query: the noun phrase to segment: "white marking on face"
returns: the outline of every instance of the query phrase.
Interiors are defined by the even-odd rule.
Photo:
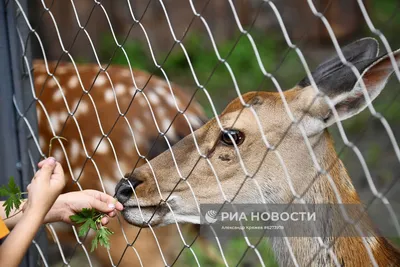
[[[109,150],[109,146],[108,142],[104,137],[99,146],[98,145],[100,141],[101,137],[94,137],[92,141],[92,144],[93,152],[96,148],[97,146],[96,154],[106,154]]]
[[[105,84],[107,79],[103,75],[99,75],[95,81],[94,86],[103,86]]]
[[[122,95],[126,93],[126,89],[125,85],[122,84],[118,84],[114,86],[115,90],[115,91],[117,95]]]
[[[78,86],[79,82],[78,77],[74,75],[75,76],[71,76],[71,77],[67,83],[67,86],[70,88],[74,88]]]
[[[112,102],[114,99],[114,94],[111,88],[110,88],[106,90],[104,94],[105,98],[105,101],[108,103]]]
[[[148,98],[151,104],[154,105],[158,105],[160,103],[160,99],[159,99],[158,95],[153,92],[152,93],[151,91],[147,93]]]
[[[72,163],[77,161],[79,157],[80,147],[79,142],[76,140],[71,140],[70,143],[70,148],[69,157]]]

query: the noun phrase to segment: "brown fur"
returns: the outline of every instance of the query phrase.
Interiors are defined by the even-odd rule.
[[[102,190],[100,179],[114,185],[105,189],[113,196],[115,184],[121,177],[117,170],[116,160],[107,139],[103,139],[102,143],[108,148],[107,153],[94,152],[93,141],[94,137],[101,137],[101,132],[95,114],[95,110],[88,95],[84,94],[79,83],[70,83],[78,76],[72,64],[61,62],[55,71],[55,75],[62,88],[72,113],[79,98],[83,97],[77,109],[76,118],[80,128],[78,129],[73,119],[68,117],[65,105],[61,97],[54,98],[54,94],[58,94],[59,89],[46,72],[45,66],[42,61],[35,61],[33,66],[37,96],[44,106],[51,118],[60,118],[58,122],[61,126],[55,134],[66,138],[68,142],[63,142],[70,161],[70,169],[58,142],[54,141],[52,147],[52,156],[56,156],[62,164],[66,174],[69,178],[65,192],[79,190],[72,178],[73,173],[83,189],[93,189]],[[144,161],[140,160],[133,144],[131,133],[122,117],[114,124],[119,115],[114,99],[108,102],[104,100],[106,91],[111,91],[111,86],[106,76],[102,72],[98,79],[106,78],[105,84],[91,86],[99,69],[96,64],[77,65],[85,89],[90,91],[90,95],[95,103],[103,129],[107,133],[114,127],[109,136],[112,141],[123,171],[129,173],[135,165],[140,166]],[[143,97],[138,94],[129,108],[132,95],[129,90],[134,86],[130,74],[130,70],[124,67],[112,66],[107,70],[115,86],[121,84],[126,87],[125,93],[116,93],[121,112],[125,113],[133,128],[140,151],[145,155],[157,137],[157,132],[149,109],[143,101],[138,101]],[[165,95],[157,95],[160,102],[155,103],[150,100],[156,118],[162,128],[162,120],[172,121],[177,112],[175,107],[170,106],[166,100],[170,94],[166,81],[139,70],[133,70],[139,88],[143,88],[146,93],[157,93],[155,88],[160,87],[165,88]],[[142,229],[138,238],[133,245],[137,251],[144,265],[157,266],[164,265],[154,236],[149,229]],[[115,233],[111,238],[111,256],[115,265],[121,257],[127,245],[121,230],[122,225],[130,243],[134,241],[139,229],[128,224],[122,219],[120,225],[116,219],[112,219],[109,226]],[[181,247],[174,244],[179,244],[180,240],[175,225],[161,228],[153,229],[168,262],[174,260]],[[48,153],[49,142],[53,135],[50,130],[50,124],[47,120],[41,106],[37,105],[41,146],[44,154]],[[171,141],[175,142],[190,133],[186,120],[182,116],[178,116],[173,125],[175,133]],[[139,266],[139,259],[132,248],[128,248],[119,266]],[[176,97],[180,104],[181,109],[186,107],[190,98],[183,90],[176,85],[172,85]],[[202,109],[197,103],[193,102],[186,113],[198,118],[204,118]],[[69,239],[71,245],[77,243],[70,227],[67,233],[56,231],[62,243]],[[95,252],[99,261],[109,267],[108,253],[102,248],[98,248]],[[85,155],[79,133],[82,133],[82,137],[89,155],[96,162],[100,177],[93,163]],[[54,72],[56,62],[49,62],[50,72]],[[91,248],[89,242],[87,248]]]

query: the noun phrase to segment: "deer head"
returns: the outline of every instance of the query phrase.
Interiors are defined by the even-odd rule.
[[[364,38],[342,48],[344,58],[355,67],[344,66],[338,55],[319,65],[311,74],[321,94],[312,86],[309,78],[302,79],[295,87],[280,94],[271,92],[250,92],[241,97],[248,105],[244,106],[239,98],[232,101],[217,119],[212,119],[202,127],[173,146],[172,151],[166,151],[122,179],[116,187],[116,196],[125,207],[123,214],[127,221],[135,225],[142,225],[145,220],[151,225],[164,225],[174,223],[200,223],[198,204],[209,203],[221,203],[226,200],[238,203],[288,203],[293,197],[293,189],[309,203],[333,203],[337,201],[325,174],[317,172],[316,163],[329,173],[339,189],[344,203],[358,203],[358,197],[345,170],[334,149],[332,140],[327,130],[337,119],[344,120],[357,114],[367,107],[368,103],[377,97],[394,71],[389,55],[378,57],[378,43],[373,38]],[[398,65],[400,61],[400,50],[396,50],[393,55]],[[289,110],[298,123],[294,123],[288,114]],[[359,71],[359,80],[354,73],[354,67]],[[365,98],[364,87],[368,93],[369,99]],[[314,161],[310,151],[311,147],[315,155]],[[311,183],[315,177],[319,177],[315,182]],[[305,142],[304,134],[310,143]],[[179,169],[179,173],[175,165],[175,160]],[[198,146],[193,142],[196,138]]]

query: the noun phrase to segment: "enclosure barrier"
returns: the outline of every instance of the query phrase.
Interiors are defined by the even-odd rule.
[[[36,164],[45,154],[40,147],[35,107],[39,104],[45,114],[47,103],[42,102],[36,94],[31,69],[32,62],[29,43],[34,39],[38,43],[46,65],[47,79],[54,80],[59,90],[68,113],[68,119],[72,120],[81,135],[79,121],[75,115],[81,101],[72,109],[65,96],[65,90],[47,65],[46,49],[39,34],[29,20],[27,1],[17,0],[1,1],[0,26],[0,70],[1,76],[0,137],[1,143],[0,156],[1,184],[7,183],[9,177],[14,176],[22,188],[26,188],[36,168]],[[265,155],[260,155],[261,160],[268,153],[275,153],[281,164],[282,168],[286,170],[285,160],[266,138],[256,111],[249,102],[242,98],[242,91],[229,64],[229,55],[222,58],[215,37],[202,13],[210,1],[201,9],[197,9],[193,1],[188,0],[192,9],[192,20],[182,35],[178,34],[175,30],[164,1],[156,1],[160,8],[160,16],[167,21],[171,35],[175,42],[169,51],[178,48],[183,52],[196,86],[193,95],[203,93],[211,107],[213,115],[221,131],[225,131],[219,118],[217,109],[207,89],[208,82],[214,72],[212,70],[209,78],[203,84],[199,79],[184,45],[184,40],[194,20],[199,20],[207,32],[219,65],[226,68],[243,109],[249,109],[257,120],[259,129],[265,148]],[[249,28],[243,28],[234,1],[229,0],[229,6],[240,34],[237,40],[243,38],[249,42],[265,80],[272,81],[284,104],[286,113],[293,123],[289,127],[299,127],[310,154],[314,161],[314,167],[319,174],[327,173],[330,184],[335,189],[335,184],[329,174],[329,170],[323,169],[317,161],[312,147],[300,120],[295,118],[288,105],[279,82],[272,73],[267,71],[251,32],[253,26],[259,17],[255,16]],[[42,15],[46,13],[50,17],[58,36],[58,42],[62,52],[58,60],[67,59],[73,63],[82,91],[82,96],[86,95],[90,97],[97,116],[94,120],[101,130],[101,137],[92,155],[85,149],[86,161],[97,167],[94,155],[103,140],[107,141],[113,151],[112,161],[118,166],[119,178],[125,177],[110,136],[113,127],[108,132],[102,129],[99,113],[91,96],[95,91],[83,87],[77,66],[77,59],[69,52],[75,43],[66,45],[58,28],[56,19],[53,15],[50,1],[42,1]],[[226,203],[231,203],[234,198],[227,198],[217,173],[212,163],[200,148],[193,132],[192,121],[186,113],[187,107],[182,107],[176,101],[168,75],[163,67],[169,56],[162,61],[158,60],[153,51],[153,46],[145,26],[141,21],[147,9],[138,17],[128,0],[126,4],[131,16],[131,27],[139,27],[146,41],[155,68],[162,73],[164,79],[168,82],[170,95],[177,115],[182,114],[191,130],[193,139],[200,158],[205,159],[213,173]],[[324,97],[332,109],[340,135],[345,146],[352,150],[360,162],[372,194],[387,207],[390,219],[398,231],[400,227],[395,212],[386,196],[386,192],[378,191],[372,178],[364,156],[356,145],[349,140],[331,100],[321,93],[317,97]],[[118,93],[108,73],[109,62],[101,63],[96,48],[86,27],[88,21],[81,21],[76,1],[71,0],[71,4],[79,30],[89,41],[97,64],[98,76],[103,73],[108,77],[119,117],[115,120],[122,120],[134,135],[131,123],[126,117],[128,110],[121,110],[116,96]],[[154,124],[158,131],[159,138],[164,139],[171,153],[180,180],[191,188],[191,178],[182,176],[180,165],[175,159],[168,135],[170,127],[162,128],[162,121],[157,121],[154,113],[151,98],[146,93],[146,88],[138,88],[133,71],[130,75],[135,90],[132,99],[141,95],[145,98]],[[257,8],[270,8],[278,21],[283,36],[289,48],[296,53],[314,89],[318,90],[307,62],[300,48],[292,42],[274,1],[257,1]],[[361,75],[357,69],[345,59],[331,26],[321,10],[317,10],[312,0],[306,1],[313,14],[322,21],[342,62],[351,68],[357,78]],[[34,242],[34,247],[29,252],[23,266],[34,266],[38,258],[47,267],[48,263],[45,236],[42,230]],[[93,1],[92,11],[102,12],[112,34],[116,49],[122,51],[130,68],[132,60],[124,48],[126,37],[122,42],[118,41],[106,9],[101,1]],[[368,109],[373,117],[380,121],[385,130],[397,157],[400,162],[400,151],[392,129],[386,119],[374,109],[373,103],[369,102]],[[391,53],[392,49],[385,37],[374,25],[369,16],[363,1],[359,0],[357,2],[370,31],[383,43],[385,52]],[[140,260],[140,255],[135,248],[136,236],[126,237],[125,230],[121,227],[127,247],[117,262],[109,256],[109,266],[118,266],[127,249],[132,249]],[[180,224],[176,223],[176,228],[180,236],[182,251],[189,249],[197,265],[201,265],[196,252],[192,247],[194,243],[186,240]],[[256,180],[251,178],[258,172],[249,172],[239,150],[235,145],[235,151],[242,169],[244,179],[242,185],[250,180],[262,191]],[[249,250],[253,250],[258,257],[260,265],[266,266],[257,245],[263,241],[262,237],[253,244],[243,231],[243,239],[247,244]],[[53,233],[63,265],[69,266],[74,254],[68,258],[64,255],[62,246],[57,238],[57,229],[49,225],[49,229]],[[88,249],[73,226],[77,245],[84,251],[87,262],[91,267],[94,263]],[[334,242],[326,242],[319,237],[320,248],[328,250],[337,267],[341,265],[332,249]],[[303,195],[295,191],[290,176],[286,180],[292,189],[293,201],[304,203]],[[214,231],[214,236],[220,256],[224,264],[228,265],[228,260],[225,255],[218,236]],[[81,173],[74,173],[70,167],[66,172],[79,187]],[[369,244],[364,237],[363,241],[372,265],[377,265]],[[158,245],[159,252],[166,266],[174,265],[178,258],[170,263],[164,255],[162,247]],[[146,154],[138,150],[138,145],[133,135],[132,141],[140,156],[151,166]],[[71,165],[63,142],[58,139],[68,165]],[[396,78],[400,81],[400,71],[392,58]],[[334,195],[338,203],[343,203],[337,188]],[[151,225],[146,222],[158,244],[158,237]],[[54,136],[57,135],[49,117],[48,121]],[[103,175],[99,173],[99,180],[104,190]],[[297,265],[297,259],[291,254],[293,264]],[[200,206],[193,191],[192,192],[196,205]],[[343,217],[348,218],[346,210],[342,209]],[[88,146],[81,137],[82,147]],[[367,98],[369,94],[364,87],[364,93]],[[167,200],[160,194],[160,199]],[[154,176],[155,182],[160,178]],[[231,52],[235,49],[233,45]]]

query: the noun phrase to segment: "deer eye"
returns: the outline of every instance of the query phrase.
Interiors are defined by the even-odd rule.
[[[224,131],[226,132],[222,132],[220,139],[222,143],[229,146],[234,146],[233,141],[238,145],[242,144],[245,138],[244,133],[238,130],[231,129],[229,130]],[[232,139],[230,137],[231,135]]]

